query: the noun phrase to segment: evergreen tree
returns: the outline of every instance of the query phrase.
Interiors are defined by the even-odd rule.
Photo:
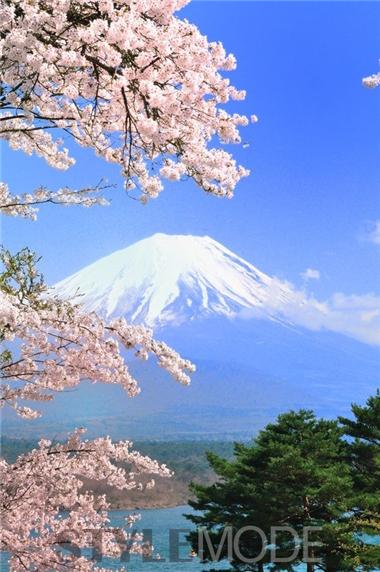
[[[352,517],[352,526],[355,530],[371,536],[380,536],[380,394],[379,389],[376,394],[368,399],[365,406],[352,405],[353,419],[341,417],[339,420],[348,439],[348,449],[354,487],[354,495]],[[369,567],[380,569],[380,545],[368,545],[363,558]]]
[[[261,572],[264,564],[270,562],[271,551],[275,569],[290,569],[306,559],[319,559],[318,568],[327,572],[341,570],[355,570],[359,562],[362,569],[374,569],[367,566],[364,558],[365,546],[352,532],[353,477],[348,455],[348,445],[342,437],[343,431],[336,421],[318,420],[311,410],[285,413],[261,432],[251,445],[235,444],[235,460],[228,461],[209,454],[209,461],[219,479],[213,486],[191,485],[196,498],[189,504],[200,513],[187,517],[199,527],[204,527],[210,534],[210,546],[203,542],[204,561],[210,561],[220,545],[225,527],[231,527],[235,535],[244,526],[255,526],[261,529],[270,543],[273,527],[289,526],[297,533],[299,540],[292,535],[289,530],[278,533],[275,538],[276,552],[267,549],[264,554],[262,550],[262,537],[257,533],[247,533],[240,536],[238,555],[235,550],[231,561],[232,569],[242,571],[250,570]],[[189,537],[195,551],[199,551],[200,535],[194,531]],[[309,537],[309,542],[305,541],[305,527],[318,527]],[[219,554],[219,560],[227,557],[228,547],[225,542]],[[291,557],[294,552],[292,563],[281,562],[280,558]],[[307,568],[309,572],[315,569],[315,564],[309,561]],[[243,560],[256,558],[257,562],[248,563]],[[307,547],[308,554],[302,553]],[[319,542],[314,547],[309,544]]]

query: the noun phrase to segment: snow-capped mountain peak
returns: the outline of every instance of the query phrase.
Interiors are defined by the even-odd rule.
[[[270,316],[275,306],[291,300],[292,290],[275,278],[271,278],[208,236],[168,235],[159,233],[100,259],[55,285],[58,294],[67,297],[74,297],[79,291],[82,295],[81,301],[88,310],[94,310],[106,317],[123,315],[133,322],[154,325],[179,324],[183,322],[214,315],[231,317],[245,310],[260,308]]]

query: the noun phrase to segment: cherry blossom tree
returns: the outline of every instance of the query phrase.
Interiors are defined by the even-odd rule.
[[[176,12],[189,0],[52,0],[2,0],[0,4],[1,33],[0,38],[0,135],[12,148],[39,155],[55,168],[66,169],[75,162],[65,147],[62,133],[82,146],[93,149],[97,155],[120,166],[128,193],[134,189],[144,201],[159,194],[163,188],[163,179],[176,180],[190,176],[204,191],[221,196],[231,197],[237,182],[249,172],[239,165],[227,150],[211,147],[218,138],[222,143],[240,143],[239,126],[248,125],[248,117],[229,113],[220,106],[232,99],[243,100],[246,93],[235,88],[220,72],[235,69],[235,56],[227,55],[221,43],[208,41],[194,25],[177,17]],[[64,194],[66,202],[85,200],[83,193]],[[40,202],[39,195],[27,198],[24,202]],[[58,199],[62,201],[62,190]]]
[[[0,341],[9,343],[18,340],[13,349],[6,348],[1,354],[0,375],[0,404],[13,407],[20,416],[33,418],[39,415],[38,411],[24,405],[24,401],[51,401],[55,392],[76,386],[83,380],[121,385],[132,398],[140,392],[137,380],[132,376],[122,354],[122,350],[133,351],[135,356],[144,360],[151,354],[155,356],[159,366],[163,367],[178,381],[186,385],[190,382],[188,373],[194,370],[194,366],[165,344],[154,339],[152,331],[144,326],[130,324],[122,317],[106,323],[96,314],[84,312],[81,307],[55,297],[46,287],[35,266],[35,255],[26,249],[14,256],[5,250],[2,254],[3,270],[0,280]]]
[[[18,458],[14,465],[0,459],[0,549],[10,553],[10,570],[101,570],[80,550],[90,546],[99,555],[116,556],[145,549],[143,539],[134,533],[110,526],[106,497],[97,497],[83,489],[83,480],[107,481],[108,485],[124,489],[143,488],[141,474],[171,476],[167,468],[133,450],[131,442],[112,443],[108,437],[90,441],[81,439],[82,430],[78,430],[64,443],[55,444],[43,439],[37,449]],[[132,351],[139,359],[147,359],[150,353],[178,381],[186,385],[194,366],[165,344],[154,339],[151,331],[141,326],[130,325],[122,318],[105,324],[95,313],[85,313],[79,305],[60,300],[48,290],[36,268],[36,256],[27,249],[13,256],[7,251],[2,252],[2,271],[0,277],[0,338],[3,348],[0,358],[0,406],[13,408],[17,414],[27,419],[33,419],[41,413],[29,403],[50,401],[55,393],[77,385],[84,379],[96,382],[120,384],[131,398],[140,392],[137,380],[132,376],[122,354],[123,351]],[[151,480],[143,486],[153,486],[155,482]]]
[[[248,118],[222,108],[231,100],[243,100],[246,94],[232,86],[222,72],[233,70],[236,63],[219,42],[209,42],[194,25],[176,15],[188,0],[0,0],[0,136],[12,149],[38,155],[54,168],[66,169],[75,163],[67,148],[71,140],[121,168],[126,191],[144,202],[159,195],[165,180],[178,181],[188,177],[207,193],[230,198],[239,180],[249,174],[226,150],[214,145],[240,143],[239,128],[248,124]],[[170,476],[170,470],[133,450],[131,442],[112,443],[109,437],[86,441],[78,429],[63,444],[42,440],[36,449],[20,457],[12,464],[0,460],[0,516],[1,520],[0,549],[9,553],[11,571],[103,570],[84,548],[111,556],[144,550],[143,539],[128,529],[132,516],[125,529],[114,529],[109,522],[107,498],[95,496],[82,486],[86,479],[99,480],[122,489],[142,488],[143,475]],[[141,391],[124,358],[128,351],[145,360],[151,355],[179,382],[187,385],[194,366],[156,338],[148,328],[131,325],[122,318],[107,322],[73,302],[60,300],[45,285],[36,267],[36,256],[26,248],[15,256],[3,250],[0,280],[0,340],[4,345],[0,358],[0,405],[29,420],[41,414],[34,403],[53,400],[55,393],[78,385],[82,380],[121,385],[132,398]],[[5,182],[0,183],[0,213],[35,219],[39,206],[46,203],[89,206],[106,203],[104,195],[107,186],[101,182],[92,188],[51,190],[44,187],[14,195]]]
[[[140,554],[145,549],[143,536],[130,530],[138,515],[127,517],[125,527],[114,527],[110,525],[108,513],[109,506],[104,496],[97,497],[83,489],[83,479],[107,480],[109,484],[123,490],[143,488],[138,476],[145,473],[169,477],[171,472],[164,466],[132,450],[129,442],[112,443],[109,438],[101,438],[90,441],[81,439],[82,430],[76,430],[64,444],[55,444],[47,440],[41,440],[37,449],[21,456],[12,465],[0,459],[1,523],[0,540],[1,550],[9,552],[10,557],[9,564],[12,571],[55,571],[74,570],[79,571],[108,570],[96,564],[105,556],[126,560],[130,553]],[[120,467],[120,462],[127,463],[128,469]],[[153,486],[154,482],[150,480],[146,486]]]

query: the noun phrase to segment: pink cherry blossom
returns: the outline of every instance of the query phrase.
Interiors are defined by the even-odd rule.
[[[165,368],[176,380],[185,385],[189,384],[190,380],[188,373],[194,370],[193,365],[164,343],[155,340],[151,330],[142,326],[128,324],[124,317],[107,323],[94,313],[86,313],[78,306],[66,301],[61,301],[46,292],[37,307],[31,305],[24,299],[0,291],[0,331],[3,341],[8,344],[11,356],[0,365],[0,406],[9,405],[24,417],[34,418],[39,413],[24,401],[46,401],[52,399],[55,392],[74,387],[84,380],[109,384],[120,384],[132,398],[141,391],[138,383],[131,373],[122,354],[125,350],[133,352],[140,359],[147,359],[150,354],[154,355],[159,366]]]
[[[83,482],[106,481],[107,485],[127,490],[155,486],[152,478],[142,485],[141,474],[168,476],[172,473],[166,467],[132,450],[129,442],[112,443],[108,437],[89,441],[81,441],[82,430],[77,430],[63,445],[43,440],[37,449],[20,457],[12,465],[0,458],[0,513],[2,525],[0,533],[0,550],[10,553],[10,571],[33,570],[49,571],[54,570],[106,570],[98,566],[79,549],[95,546],[99,554],[118,557],[121,551],[140,552],[146,545],[140,535],[133,534],[126,529],[110,527],[107,500],[83,489]],[[125,363],[124,354],[131,351],[142,361],[154,354],[159,366],[165,368],[176,380],[185,385],[190,382],[189,373],[195,370],[193,365],[164,343],[156,340],[148,328],[129,324],[122,317],[106,323],[94,313],[87,313],[77,304],[61,300],[46,288],[34,265],[35,257],[27,250],[13,258],[6,250],[2,256],[3,266],[0,283],[0,338],[3,350],[0,356],[0,406],[9,406],[24,419],[33,420],[41,413],[29,403],[50,401],[56,392],[77,386],[82,380],[121,385],[130,397],[136,396],[141,389]],[[61,550],[63,544],[77,548],[68,554]]]
[[[42,187],[36,190],[32,193],[25,193],[21,195],[14,195],[9,192],[8,186],[4,183],[0,181],[0,213],[9,216],[19,216],[36,220],[39,205],[47,203],[66,205],[80,205],[86,207],[97,205],[106,206],[108,202],[100,193],[107,187],[104,185],[98,185],[97,187],[74,190],[67,188],[62,188],[57,191],[51,191]]]
[[[27,570],[52,571],[77,570],[85,572],[106,570],[91,560],[91,556],[85,556],[84,548],[95,550],[99,556],[120,557],[123,551],[138,554],[143,552],[144,546],[142,535],[130,529],[139,516],[130,515],[124,528],[115,528],[110,525],[108,513],[109,506],[104,496],[97,497],[83,489],[83,483],[88,480],[101,482],[107,480],[108,484],[121,490],[141,489],[152,486],[152,480],[142,486],[141,475],[168,477],[172,476],[168,468],[133,450],[131,442],[125,441],[114,443],[107,437],[90,440],[82,440],[83,430],[77,430],[63,443],[53,443],[48,440],[40,440],[38,448],[19,457],[15,463],[9,464],[4,460],[0,460],[0,510],[2,525],[0,531],[0,549],[10,554],[9,564],[12,572],[18,572]]]
[[[228,101],[245,99],[245,91],[232,86],[224,72],[236,69],[235,56],[226,53],[220,42],[209,42],[193,24],[176,16],[187,0],[8,0],[0,2],[0,80],[0,136],[13,149],[40,156],[53,168],[68,169],[75,163],[64,143],[70,138],[80,145],[93,150],[99,157],[120,166],[127,193],[135,193],[144,202],[161,194],[165,182],[191,178],[202,190],[220,197],[232,197],[237,183],[249,174],[227,150],[213,145],[241,143],[239,129],[250,122],[247,117],[222,108]],[[139,535],[128,530],[136,518],[132,515],[124,529],[110,527],[107,501],[82,488],[87,480],[103,481],[121,489],[143,488],[141,474],[170,476],[170,470],[132,450],[131,442],[112,443],[108,437],[86,442],[78,429],[65,443],[55,444],[43,439],[36,450],[19,457],[12,465],[0,459],[0,550],[10,553],[10,571],[104,571],[79,549],[94,547],[103,555],[118,556],[125,547],[130,552],[152,551]],[[194,366],[165,344],[155,339],[151,330],[130,324],[122,318],[107,322],[70,301],[59,300],[41,281],[30,257],[20,257],[21,263],[6,254],[0,287],[0,339],[4,348],[0,356],[0,406],[8,406],[28,421],[41,414],[32,404],[52,400],[56,392],[77,386],[82,380],[121,385],[131,398],[141,391],[124,358],[128,351],[145,361],[150,355],[180,383],[188,385]],[[46,203],[90,206],[107,203],[102,196],[103,186],[73,190],[66,188],[51,190],[41,187],[30,193],[12,194],[5,182],[0,183],[0,213],[35,219],[39,205]],[[62,551],[62,546],[76,547],[79,551]],[[150,480],[143,486],[152,487],[155,481]]]
[[[74,162],[60,137],[72,137],[80,145],[94,150],[97,155],[120,165],[127,190],[136,189],[145,200],[157,196],[163,190],[163,179],[176,180],[181,177],[191,177],[204,191],[220,196],[231,197],[239,180],[249,172],[237,164],[229,152],[211,147],[218,138],[224,143],[240,143],[239,127],[248,123],[244,116],[228,113],[219,106],[231,100],[245,99],[245,91],[235,88],[222,73],[236,68],[235,56],[226,53],[220,42],[209,42],[194,25],[175,14],[188,2],[184,0],[108,0],[92,2],[85,0],[30,0],[26,2],[9,0],[0,4],[1,39],[0,48],[2,95],[0,103],[0,135],[14,149],[41,156],[51,165],[59,169],[68,169]],[[177,165],[176,170],[164,168],[168,158]]]
[[[365,87],[370,88],[375,88],[380,86],[380,73],[376,73],[378,74],[373,74],[370,76],[363,78],[362,82]]]

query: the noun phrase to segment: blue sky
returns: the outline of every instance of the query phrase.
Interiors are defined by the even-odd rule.
[[[376,72],[380,53],[380,4],[375,2],[275,2],[197,1],[183,10],[183,15],[197,24],[210,40],[222,40],[227,50],[237,55],[238,69],[230,75],[235,86],[248,90],[247,101],[234,103],[236,111],[259,115],[259,123],[244,129],[243,136],[251,147],[235,150],[238,160],[253,171],[240,185],[233,200],[229,201],[207,196],[190,183],[169,184],[159,199],[143,206],[123,195],[118,169],[95,158],[91,152],[73,148],[78,163],[66,173],[53,170],[42,161],[2,147],[2,177],[15,193],[28,191],[42,184],[53,189],[63,185],[79,186],[97,183],[103,176],[120,187],[112,191],[113,201],[111,207],[89,209],[50,207],[42,208],[37,223],[13,219],[2,220],[2,243],[13,250],[28,245],[42,255],[41,265],[48,282],[53,283],[100,257],[156,232],[210,235],[253,263],[262,270],[301,285],[300,273],[309,267],[320,270],[320,280],[313,280],[309,286],[321,300],[339,291],[348,294],[380,293],[380,246],[366,239],[374,221],[380,218],[379,176],[380,172],[380,92],[361,87],[361,77]]]

